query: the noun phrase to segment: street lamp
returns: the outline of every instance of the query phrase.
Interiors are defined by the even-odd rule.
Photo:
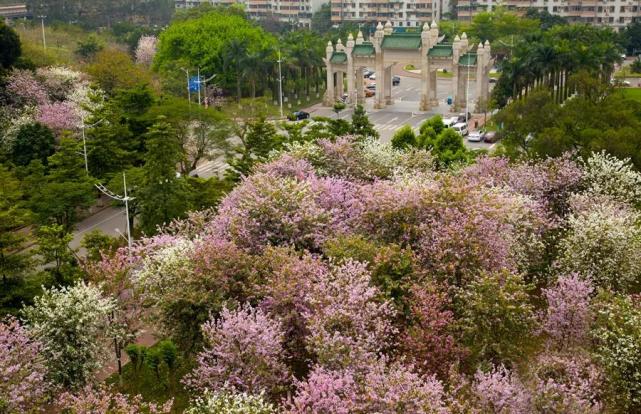
[[[84,121],[84,117],[83,116],[81,129],[82,129],[83,152],[85,167],[85,168],[87,175],[89,174],[88,167],[88,157],[86,143],[86,139],[85,130],[87,127],[92,128],[104,121],[104,118],[90,125],[86,125]]]
[[[130,223],[129,214],[128,201],[134,199],[133,197],[129,197],[127,191],[126,175],[123,171],[123,182],[124,196],[117,195],[101,184],[95,184],[96,188],[102,193],[111,198],[118,201],[124,202],[125,206],[125,211],[127,231],[127,237],[128,247],[131,248],[132,246],[132,239]]]
[[[279,95],[280,115],[281,119],[284,117],[283,112],[283,99],[282,86],[282,82],[281,61],[282,63],[281,56],[281,52],[279,48],[278,53],[278,62],[279,82]]]
[[[46,38],[45,34],[44,19],[48,16],[44,15],[40,15],[36,17],[40,19],[41,19],[42,40],[43,44],[43,48],[46,53]]]

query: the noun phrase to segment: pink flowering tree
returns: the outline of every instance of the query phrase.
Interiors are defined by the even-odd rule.
[[[63,130],[74,130],[79,128],[81,124],[80,110],[75,104],[70,101],[46,103],[38,107],[38,112],[36,120],[41,123],[54,130],[59,132]]]
[[[273,396],[280,394],[288,382],[290,374],[284,362],[283,349],[284,333],[279,322],[271,318],[261,310],[246,304],[236,310],[223,309],[218,320],[212,320],[203,325],[206,347],[197,357],[197,367],[185,380],[185,384],[192,388],[200,390],[227,388],[243,392],[256,393],[265,392]]]
[[[531,408],[530,394],[520,380],[511,372],[501,365],[485,373],[480,371],[475,374],[472,386],[473,395],[476,400],[476,404],[482,412],[501,414],[511,414],[532,412]]]
[[[319,246],[328,235],[338,230],[329,203],[336,200],[328,199],[328,205],[323,205],[320,198],[324,190],[331,197],[333,191],[341,191],[337,188],[315,187],[308,181],[282,177],[274,173],[260,173],[246,179],[223,200],[219,209],[219,214],[212,224],[212,231],[221,237],[231,239],[239,246],[257,253],[269,245],[291,245],[301,249],[319,250]]]
[[[308,350],[316,356],[317,362],[322,366],[333,369],[350,367],[357,368],[392,344],[392,339],[397,330],[392,324],[395,312],[390,302],[378,300],[379,291],[370,285],[371,275],[365,264],[349,260],[340,266],[335,266],[328,272],[319,272],[308,290],[306,299],[309,307],[304,314],[310,334],[308,340]]]
[[[142,36],[140,38],[135,52],[136,62],[145,66],[151,66],[157,49],[158,39],[154,36]]]
[[[350,414],[354,412],[358,404],[358,399],[359,387],[355,380],[353,373],[348,370],[332,371],[316,365],[305,381],[296,381],[296,393],[293,399],[287,405],[285,412],[289,414]]]
[[[589,280],[582,279],[576,274],[559,277],[555,285],[542,291],[548,305],[542,319],[542,329],[556,346],[567,347],[584,343],[588,339],[590,326],[592,319],[592,313],[590,307],[590,296],[593,292],[593,288]]]
[[[40,412],[50,387],[47,378],[47,370],[42,352],[42,343],[32,339],[28,331],[15,319],[10,318],[4,322],[0,322],[0,412],[17,413],[23,413]]]
[[[573,350],[571,354],[553,354],[545,353],[541,355],[533,362],[532,397],[532,404],[534,412],[541,413],[578,413],[595,414],[603,412],[604,377],[601,371],[585,352]]]
[[[132,396],[127,395],[116,392],[103,387],[98,388],[86,387],[73,394],[66,392],[60,395],[56,402],[56,406],[64,412],[70,414],[131,414],[135,413],[146,414],[168,414],[172,412],[173,399],[163,404],[150,403],[143,400],[142,396],[138,395]]]
[[[7,90],[16,101],[22,105],[44,105],[49,102],[49,98],[47,92],[43,86],[34,76],[31,71],[23,70],[14,70],[8,78]]]
[[[413,287],[410,298],[410,318],[409,326],[405,332],[403,338],[400,342],[404,354],[410,358],[421,372],[429,374],[436,374],[441,378],[446,378],[451,364],[457,361],[463,354],[452,333],[455,321],[451,306],[450,300],[445,290],[433,285],[418,284]]]
[[[444,392],[442,384],[432,377],[423,377],[413,371],[412,367],[397,363],[390,363],[387,359],[370,360],[360,373],[347,369],[335,371],[329,371],[319,366],[314,368],[306,381],[296,382],[297,390],[292,400],[287,404],[285,412],[291,414],[378,413],[390,413],[443,414],[447,413],[444,401]]]

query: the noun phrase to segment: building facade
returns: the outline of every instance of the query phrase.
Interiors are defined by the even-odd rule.
[[[458,0],[456,7],[458,19],[463,20],[469,20],[476,14],[483,11],[489,11],[498,6],[502,6],[508,10],[521,14],[525,13],[530,7],[541,11],[546,10],[550,13],[566,18],[570,22],[609,26],[616,28],[622,28],[635,21],[641,19],[641,1],[637,0],[498,0]]]
[[[310,26],[313,13],[317,12],[325,1],[323,0],[176,0],[175,5],[178,9],[195,7],[205,3],[213,5],[226,5],[239,4],[243,5],[247,13],[251,18],[260,19],[272,18],[285,23],[300,26]]]
[[[334,24],[345,22],[374,23],[381,20],[390,22],[393,27],[416,27],[421,28],[424,22],[439,21],[442,13],[447,12],[449,8],[449,0],[331,0],[331,19]]]

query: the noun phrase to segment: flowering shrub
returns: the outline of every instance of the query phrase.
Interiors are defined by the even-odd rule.
[[[279,322],[272,319],[261,310],[245,305],[235,311],[226,308],[221,312],[220,319],[207,322],[203,327],[203,331],[207,345],[197,358],[198,367],[184,381],[189,386],[200,390],[226,388],[243,392],[256,393],[265,392],[275,395],[281,392],[283,387],[289,379],[288,371],[283,359],[283,347],[284,333]]]
[[[256,395],[252,395],[245,393],[237,393],[219,392],[213,393],[209,392],[205,392],[204,396],[196,398],[191,407],[186,410],[184,414],[274,414],[277,412],[274,405],[266,401],[263,394]]]
[[[590,281],[581,279],[576,273],[571,275],[559,277],[555,286],[543,290],[543,294],[547,302],[546,314],[543,316],[542,329],[557,346],[566,347],[583,343],[588,338],[592,314],[590,307],[590,296],[593,291]]]
[[[168,414],[172,412],[173,399],[168,401],[162,405],[158,404],[145,402],[139,394],[132,397],[117,392],[113,392],[105,388],[98,388],[86,387],[73,394],[66,392],[59,396],[56,405],[66,413],[71,414],[131,414],[135,413],[146,414]]]
[[[10,318],[4,322],[0,322],[0,411],[11,413],[29,413],[42,411],[42,405],[49,389],[49,384],[46,379],[47,371],[42,353],[42,344],[32,339],[28,331],[15,319]]]
[[[641,309],[630,297],[601,290],[596,300],[596,323],[591,333],[593,339],[596,343],[595,349],[596,359],[604,369],[609,392],[610,403],[624,412],[638,412],[641,408],[641,382],[637,379],[641,377]]]
[[[593,364],[587,356],[575,351],[570,355],[544,354],[537,359],[534,364],[534,381],[531,399],[534,413],[601,413],[603,408],[600,399],[603,387],[603,378],[602,374],[595,364]]]
[[[152,64],[156,52],[158,40],[155,36],[141,36],[138,42],[138,44],[135,52],[136,62],[143,65],[148,66]]]
[[[113,341],[112,331],[114,326],[109,319],[116,306],[115,300],[105,298],[97,287],[81,282],[71,287],[67,287],[46,289],[43,294],[34,299],[34,305],[24,309],[23,314],[27,322],[27,326],[33,338],[42,344],[41,354],[44,356],[48,370],[48,377],[57,384],[67,387],[78,388],[93,380],[93,375],[105,359],[107,350],[106,341]]]
[[[626,203],[638,203],[641,199],[641,174],[635,170],[629,159],[621,160],[604,152],[592,154],[585,163],[587,192],[593,194],[608,196],[618,201]]]
[[[412,319],[401,343],[402,349],[415,363],[417,368],[423,372],[431,374],[438,374],[440,378],[445,378],[449,370],[449,366],[459,358],[463,356],[451,332],[453,330],[455,321],[453,312],[449,309],[450,301],[445,291],[433,285],[421,285],[417,284],[413,288],[410,302]]]
[[[7,86],[7,90],[18,103],[25,105],[43,105],[48,103],[49,99],[47,92],[40,82],[33,76],[32,72],[25,70],[14,70],[8,78]]]
[[[516,376],[511,372],[507,370],[504,366],[493,367],[489,372],[485,373],[478,371],[475,376],[472,386],[473,392],[477,400],[478,407],[484,412],[500,414],[511,414],[531,412],[530,403],[530,396],[526,388]]]
[[[79,109],[72,101],[66,101],[64,102],[56,102],[48,104],[44,104],[39,106],[36,120],[41,123],[56,131],[77,129],[81,127],[81,114]]]
[[[583,277],[590,277],[596,285],[621,290],[627,289],[641,274],[641,230],[638,225],[641,216],[637,211],[617,203],[607,202],[600,202],[589,206],[590,208],[571,214],[568,218],[568,231],[564,238],[559,242],[559,257],[557,265],[565,273],[577,273]]]
[[[316,357],[319,364],[324,367],[335,369],[350,367],[357,368],[364,362],[373,358],[386,347],[391,344],[391,340],[396,331],[391,322],[394,312],[390,302],[377,302],[378,290],[370,286],[370,274],[365,264],[348,260],[344,265],[335,266],[329,271],[316,274],[306,296],[309,307],[304,313],[310,333],[308,341],[308,348]]]
[[[350,369],[330,371],[318,366],[314,368],[305,382],[297,382],[297,391],[293,399],[288,405],[286,412],[291,414],[378,413],[394,413],[403,412],[421,414],[445,414],[443,384],[431,377],[422,377],[414,372],[412,368],[399,363],[388,363],[387,359],[370,360],[361,373],[355,373]]]
[[[67,99],[69,95],[82,80],[82,74],[66,67],[60,66],[51,66],[53,67],[39,68],[36,73],[38,77],[46,89],[49,96],[55,101],[63,101]]]

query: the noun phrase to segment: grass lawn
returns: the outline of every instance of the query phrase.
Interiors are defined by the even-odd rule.
[[[131,362],[123,366],[123,373],[120,379],[117,373],[107,378],[106,383],[114,386],[120,392],[131,395],[141,395],[145,401],[162,403],[167,401],[170,397],[174,399],[173,412],[181,413],[187,408],[189,400],[189,394],[180,381],[182,377],[191,370],[191,365],[179,357],[175,369],[170,369],[163,363],[155,370],[143,363],[139,367],[135,367]],[[156,348],[157,344],[149,348],[149,352]]]
[[[641,88],[620,88],[618,92],[622,93],[624,97],[635,100],[641,102]]]

